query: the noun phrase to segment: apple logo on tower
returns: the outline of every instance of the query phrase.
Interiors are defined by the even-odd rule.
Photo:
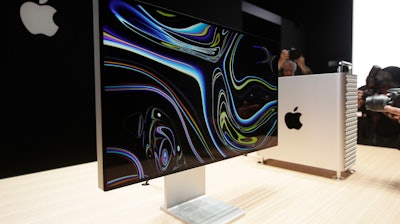
[[[285,114],[285,122],[286,126],[290,129],[295,129],[299,130],[302,126],[302,123],[300,122],[300,118],[302,114],[300,112],[296,112],[298,108],[299,107],[295,107],[293,111],[294,112],[289,112]]]
[[[22,4],[20,8],[20,17],[26,29],[31,33],[35,35],[42,34],[50,37],[54,36],[57,31],[59,27],[54,23],[53,17],[57,10],[53,7],[47,4],[46,6],[47,0],[40,0],[38,4],[34,2],[28,1]]]

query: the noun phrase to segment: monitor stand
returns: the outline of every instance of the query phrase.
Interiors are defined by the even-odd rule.
[[[233,206],[206,196],[205,191],[205,166],[199,166],[201,167],[193,168],[188,170],[165,176],[164,177],[164,193],[165,198],[164,205],[161,206],[161,209],[172,216],[186,223],[195,224],[205,223],[214,224],[231,223],[245,215],[244,211]]]

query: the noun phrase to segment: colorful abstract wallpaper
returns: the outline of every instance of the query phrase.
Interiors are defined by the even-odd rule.
[[[277,54],[269,49],[277,49],[272,43],[265,39],[244,33],[151,5],[131,0],[99,0],[100,50],[101,108],[101,140],[100,159],[105,191],[190,169],[277,145],[277,75],[274,71],[274,59]]]

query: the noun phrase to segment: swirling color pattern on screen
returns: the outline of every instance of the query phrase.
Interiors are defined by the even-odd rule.
[[[273,55],[263,41],[259,41],[255,37],[155,7],[122,0],[111,0],[105,10],[113,20],[103,23],[102,74],[102,112],[105,177],[108,188],[114,188],[214,162],[268,147],[273,146],[273,139],[276,135],[277,121],[277,77],[272,71]]]

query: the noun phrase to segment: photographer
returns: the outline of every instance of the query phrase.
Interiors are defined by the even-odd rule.
[[[295,62],[297,66],[297,68],[295,74],[296,75],[302,75],[311,74],[312,72],[310,68],[306,65],[304,56],[302,55],[301,51],[294,48],[290,49],[292,50],[283,49],[281,52],[280,57],[278,61],[278,71],[281,71],[286,60],[291,60]]]
[[[383,69],[377,66],[373,66],[366,80],[366,85],[359,88],[358,97],[359,107],[358,111],[362,113],[358,120],[358,143],[361,144],[375,145],[400,149],[400,125],[398,121],[399,119],[398,110],[394,107],[399,107],[400,105],[397,105],[397,90],[392,88],[400,87],[400,68],[394,66],[390,66]],[[391,104],[395,102],[395,105]]]
[[[367,112],[365,106],[365,99],[367,96],[371,96],[375,94],[378,90],[379,91],[376,85],[376,77],[381,70],[382,70],[380,66],[374,65],[371,69],[366,79],[366,84],[358,89],[358,107],[359,111],[361,111],[363,115]]]
[[[287,59],[289,60],[285,60],[282,64],[281,69],[279,69],[279,76],[294,76],[297,69],[297,65],[294,61]]]

